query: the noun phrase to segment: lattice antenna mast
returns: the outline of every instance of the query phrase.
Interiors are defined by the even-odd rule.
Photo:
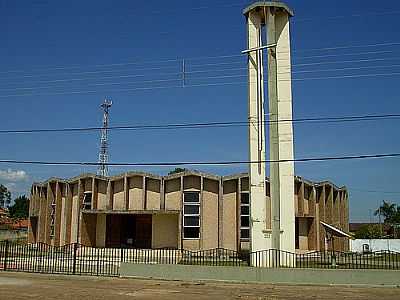
[[[108,164],[107,166],[109,156],[108,149],[108,137],[109,115],[109,110],[112,105],[112,101],[105,99],[103,103],[99,106],[103,109],[103,124],[101,132],[101,140],[100,144],[99,161],[99,166],[97,174],[104,177],[108,176]]]

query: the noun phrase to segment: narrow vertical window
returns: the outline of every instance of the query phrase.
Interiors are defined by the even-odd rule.
[[[82,204],[83,208],[83,209],[88,210],[92,209],[92,193],[90,192],[86,192],[84,193],[83,206]]]
[[[184,200],[183,207],[183,225],[184,235],[183,235],[185,239],[196,239],[200,238],[200,201],[199,192],[185,192],[183,202]]]
[[[249,240],[250,236],[250,204],[249,193],[247,192],[242,192],[240,195],[240,239],[243,240]]]
[[[50,238],[54,238],[55,234],[55,222],[56,204],[55,199],[53,199],[51,205],[51,213],[50,218],[51,216],[50,229]]]

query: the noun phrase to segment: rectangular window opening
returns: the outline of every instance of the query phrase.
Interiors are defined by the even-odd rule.
[[[183,239],[200,239],[200,192],[184,192],[183,199]]]
[[[83,209],[87,209],[88,210],[92,209],[92,193],[90,192],[86,192],[84,193],[83,206],[82,204],[83,208]]]
[[[54,238],[55,234],[55,221],[56,207],[56,203],[55,199],[53,199],[51,205],[51,212],[50,216],[51,220],[50,225],[50,237],[51,239]]]
[[[241,192],[240,195],[240,239],[243,240],[248,241],[250,238],[250,197],[249,192]]]

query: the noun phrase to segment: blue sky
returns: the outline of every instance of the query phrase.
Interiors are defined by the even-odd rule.
[[[106,96],[114,101],[111,111],[111,125],[117,125],[228,121],[245,121],[247,116],[247,89],[245,83],[245,57],[205,58],[224,55],[239,55],[246,45],[245,20],[241,11],[249,1],[197,1],[195,5],[180,1],[0,1],[0,73],[1,129],[53,128],[99,126],[101,122],[100,104]],[[350,75],[393,74],[389,76],[303,80],[293,81],[294,118],[399,113],[398,88],[400,66],[399,45],[350,48],[337,50],[309,51],[327,47],[367,45],[400,42],[398,23],[400,3],[390,1],[377,6],[375,1],[286,1],[296,12],[292,20],[293,78],[302,79]],[[146,131],[112,131],[110,138],[111,161],[118,162],[247,160],[247,131],[245,127],[224,128]],[[399,203],[398,172],[400,165],[399,159],[296,163],[296,174],[312,180],[330,180],[339,185],[346,185],[350,192],[350,212],[352,221],[368,221],[370,209],[374,210],[380,201],[387,200]],[[295,157],[310,157],[399,152],[398,126],[400,119],[345,123],[304,123],[295,125]],[[99,132],[63,133],[1,135],[0,159],[63,161],[98,161]],[[0,169],[0,182],[10,187],[14,196],[28,192],[32,181],[44,180],[52,176],[71,177],[83,172],[95,172],[95,168],[1,164]],[[224,167],[202,167],[198,169],[223,175],[247,170],[245,165]],[[183,57],[186,65],[186,88],[178,88]],[[164,174],[169,168],[155,167],[139,169]],[[133,168],[112,168],[111,173],[118,173]],[[232,82],[239,83],[230,85],[206,85]],[[340,71],[325,70],[351,68]]]

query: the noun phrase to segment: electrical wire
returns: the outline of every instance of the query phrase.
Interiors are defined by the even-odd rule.
[[[182,129],[205,128],[235,127],[240,126],[247,126],[254,122],[238,121],[233,121],[229,122],[213,122],[191,123],[160,124],[145,125],[141,124],[121,126],[111,126],[106,130],[148,130],[171,129]],[[314,118],[310,117],[292,119],[270,120],[266,120],[262,123],[268,124],[273,123],[282,123],[286,122],[299,123],[311,122],[334,123],[353,122],[377,120],[384,120],[400,118],[400,114],[382,114],[380,115],[359,115],[347,116],[325,117],[318,117]],[[29,129],[7,130],[0,130],[0,134],[32,133],[61,132],[71,132],[94,131],[98,131],[104,129],[101,127],[80,127],[78,128],[41,129]]]
[[[400,14],[400,11],[389,11],[385,12],[375,12],[360,14],[343,15],[326,17],[322,17],[302,18],[298,18],[294,19],[294,22],[299,22],[312,21],[318,19],[320,19],[324,21],[329,20],[334,20],[346,18],[362,17],[369,16],[376,16],[389,15]]]
[[[164,86],[142,87],[129,88],[117,89],[110,90],[110,92],[127,92],[140,91],[161,89],[182,88],[208,87],[215,86],[237,85],[241,85],[248,84],[250,81],[237,81],[235,82],[207,83],[195,84],[190,84],[171,86]],[[360,78],[390,76],[392,77],[400,75],[400,72],[393,72],[391,73],[375,73],[369,74],[347,75],[334,76],[316,77],[302,78],[282,79],[279,81],[294,81],[292,82],[301,81],[316,80],[337,79]],[[90,94],[103,93],[98,90],[79,90],[77,91],[58,92],[38,93],[34,93],[14,94],[0,95],[0,98],[20,97],[33,96],[56,96],[63,95],[86,94]],[[206,79],[218,79],[238,77],[245,77],[248,75],[231,75],[233,76],[208,77],[198,78],[203,80]],[[171,81],[182,81],[182,79],[172,79],[170,80],[158,80],[148,81],[144,83],[149,83]],[[140,84],[144,82],[129,82],[127,83],[118,83],[127,85],[132,84]]]
[[[378,190],[380,191],[376,190],[368,190],[353,188],[350,187],[349,189],[352,191],[367,193],[375,193],[392,194],[400,194],[400,191],[386,191]]]
[[[292,71],[292,74],[308,73],[327,72],[341,71],[370,69],[387,68],[400,67],[400,64],[392,64],[390,65],[376,65],[360,67],[352,67],[338,68],[322,69],[306,70],[296,71]],[[153,74],[134,74],[132,75],[108,76],[97,78],[82,78],[60,79],[56,80],[40,81],[35,83],[60,83],[78,81],[83,81],[100,80],[132,78],[145,77]],[[237,71],[241,71],[248,70],[247,66],[242,68],[232,68],[212,70],[201,70],[186,72],[183,73],[186,75],[197,74],[214,72],[218,73],[223,72]],[[22,87],[1,89],[0,91],[30,90],[44,88],[51,88],[49,87],[44,87],[36,86],[34,87]],[[158,73],[154,75],[161,76],[181,76],[183,72],[177,73]],[[290,72],[280,72],[277,74],[287,74]],[[202,78],[190,77],[192,78],[187,79],[204,79]],[[99,85],[108,85],[106,83]],[[88,85],[91,86],[97,86],[96,85]],[[108,83],[111,85],[113,83]],[[159,81],[163,82],[164,80]]]
[[[400,57],[391,57],[389,58],[382,58],[364,59],[354,60],[332,61],[320,62],[308,63],[296,64],[292,64],[293,67],[308,66],[320,65],[329,64],[335,64],[354,63],[372,62],[377,61],[385,61],[396,60],[400,59]]]
[[[153,64],[159,63],[180,62],[183,60],[188,61],[192,60],[211,59],[219,59],[239,57],[244,57],[243,54],[234,54],[230,55],[224,54],[226,55],[208,56],[202,56],[187,58],[178,58],[155,60],[149,60],[145,61],[142,59],[136,61],[120,63],[102,64],[93,65],[88,67],[96,68],[113,67],[118,67],[150,63]],[[379,43],[360,45],[348,45],[332,47],[328,47],[308,49],[293,50],[292,53],[301,52],[326,51],[343,49],[362,48],[389,46],[399,46],[400,42],[389,42],[385,43]],[[79,66],[63,66],[44,68],[34,69],[40,71],[65,70],[72,69],[83,68],[83,66]],[[83,74],[93,74],[100,73],[113,72],[113,70],[103,70],[101,71],[77,72],[71,73],[72,75]],[[0,71],[0,74],[19,73],[28,72],[25,70],[8,70],[4,71]],[[22,75],[19,77],[28,78],[39,76],[47,76],[50,74],[46,73],[47,74],[35,74]],[[139,70],[150,70],[167,68],[165,65],[164,67],[152,68],[144,68]],[[220,65],[221,63],[217,64],[210,64],[213,65]],[[200,64],[197,64],[193,66],[197,66]],[[201,64],[200,65],[208,65],[206,64]],[[310,55],[308,58],[312,58]],[[86,68],[89,66],[85,66]]]
[[[367,74],[349,75],[331,76],[319,77],[299,78],[294,78],[290,80],[294,81],[298,81],[315,80],[337,79],[356,78],[378,77],[384,76],[382,77],[389,76],[396,76],[400,75],[400,72],[393,72],[391,73],[381,73]],[[281,80],[284,81],[289,81],[287,80]]]
[[[63,162],[57,161],[42,161],[20,160],[0,160],[0,163],[15,164],[51,165],[73,165],[96,166],[100,165],[115,166],[176,166],[189,165],[193,166],[198,165],[210,165],[217,166],[241,164],[277,163],[302,162],[317,162],[326,161],[349,160],[371,159],[392,158],[400,157],[400,153],[388,153],[384,154],[360,155],[338,156],[318,157],[314,157],[294,159],[271,160],[249,161],[212,161],[174,162],[137,162],[107,163],[105,164],[97,162],[82,162],[74,161],[76,162],[67,161]]]

